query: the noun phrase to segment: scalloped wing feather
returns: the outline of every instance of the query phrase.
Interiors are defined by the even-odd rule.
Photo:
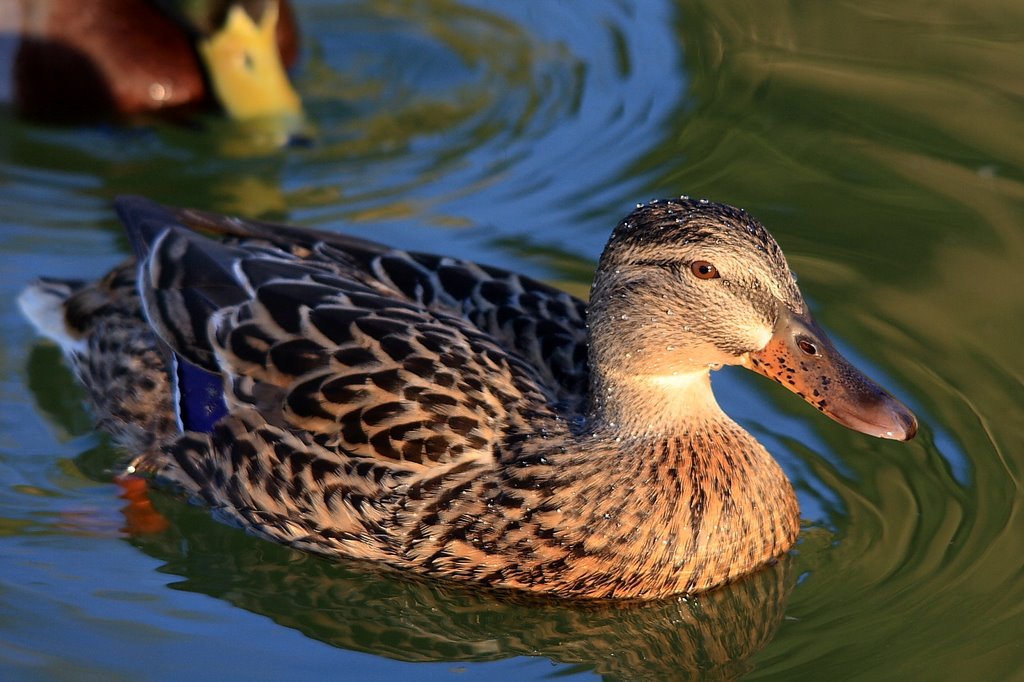
[[[221,234],[246,244],[263,243],[278,254],[282,251],[332,269],[337,275],[362,283],[381,294],[417,304],[425,308],[463,317],[507,351],[531,365],[548,394],[569,414],[577,414],[583,409],[588,385],[586,304],[565,292],[510,271],[453,258],[393,249],[357,237],[219,215],[191,209],[166,209],[185,225]]]
[[[345,281],[319,276],[315,281],[279,280],[260,286],[253,300],[219,314],[212,327],[219,365],[230,369],[229,399],[235,407],[254,407],[270,422],[308,433],[319,446],[351,456],[374,456],[408,468],[449,464],[467,458],[490,456],[510,418],[510,410],[525,403],[545,405],[548,401],[528,366],[516,362],[462,319],[392,299]]]
[[[491,462],[505,435],[526,428],[524,413],[551,413],[550,404],[566,398],[567,388],[550,380],[554,373],[475,325],[472,318],[497,320],[499,307],[470,304],[493,278],[484,269],[440,258],[431,276],[425,265],[404,252],[386,251],[371,258],[369,269],[357,266],[358,256],[336,254],[337,246],[314,242],[288,253],[274,248],[258,235],[255,242],[217,243],[174,224],[132,236],[142,257],[140,283],[147,319],[175,352],[201,366],[224,374],[229,412],[255,410],[266,424],[303,434],[319,447],[349,457],[373,457],[401,470],[421,472],[483,458]],[[544,299],[509,277],[501,284],[506,299],[528,298],[537,306]],[[398,288],[396,271],[413,266],[419,277],[409,294]],[[453,297],[450,270],[457,268],[465,281],[462,300]],[[552,330],[551,338],[575,338],[561,327]],[[135,205],[129,215],[140,216],[141,206]]]

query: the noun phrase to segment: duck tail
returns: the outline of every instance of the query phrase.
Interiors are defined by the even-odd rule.
[[[22,313],[32,324],[39,334],[57,343],[67,355],[83,350],[84,339],[69,325],[66,315],[66,305],[68,300],[87,285],[86,281],[42,278],[28,286],[18,295],[17,302]]]
[[[177,434],[167,369],[166,355],[142,317],[137,293],[134,261],[127,261],[96,282],[53,279],[41,279],[27,287],[17,298],[21,310],[41,334],[59,344],[75,374],[86,389],[99,425],[113,435],[117,441],[133,452],[156,452],[159,446]]]

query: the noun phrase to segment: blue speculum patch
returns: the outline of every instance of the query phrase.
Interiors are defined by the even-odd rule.
[[[177,411],[183,430],[210,433],[215,423],[227,414],[223,391],[223,379],[220,375],[209,372],[190,363],[180,357],[175,356],[175,378],[177,386]]]

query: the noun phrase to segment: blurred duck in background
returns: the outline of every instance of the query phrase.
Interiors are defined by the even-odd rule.
[[[39,120],[64,122],[108,118],[125,118],[145,114],[190,111],[216,103],[235,120],[278,119],[294,130],[302,123],[302,105],[285,71],[297,61],[299,40],[295,17],[287,0],[0,0],[0,96],[13,103],[20,115]]]

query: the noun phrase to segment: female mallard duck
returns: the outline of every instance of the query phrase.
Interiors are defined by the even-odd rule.
[[[211,100],[210,90],[228,114],[237,119],[275,117],[299,119],[301,104],[283,69],[297,59],[297,28],[287,0],[0,0],[0,44],[11,48],[13,76],[10,95],[21,113],[34,118],[61,119],[102,116],[127,116],[205,104]]]
[[[761,224],[740,209],[686,198],[641,205],[615,228],[601,258],[588,304],[521,275],[452,258],[400,251],[351,237],[164,207],[131,197],[116,205],[138,256],[93,285],[43,280],[21,295],[22,307],[43,333],[61,342],[107,428],[138,454],[130,469],[172,484],[258,535],[325,555],[380,561],[399,569],[485,585],[578,597],[648,598],[707,590],[755,570],[792,548],[800,528],[796,496],[784,473],[763,447],[721,411],[712,395],[709,370],[738,363],[782,383],[839,423],[872,435],[906,441],[917,432],[913,413],[846,362],[812,319],[778,245]],[[195,229],[222,234],[223,243],[199,235]]]

